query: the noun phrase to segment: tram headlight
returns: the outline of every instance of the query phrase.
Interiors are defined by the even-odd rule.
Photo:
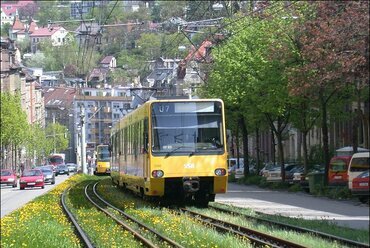
[[[217,168],[215,171],[215,175],[218,176],[222,176],[226,175],[226,170],[222,168]]]
[[[161,170],[153,170],[152,172],[152,176],[155,178],[160,178],[164,176],[164,172]]]

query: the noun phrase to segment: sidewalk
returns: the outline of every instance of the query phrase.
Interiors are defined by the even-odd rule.
[[[264,189],[254,186],[241,185],[234,183],[229,183],[227,194],[218,194],[215,201],[220,203],[231,204],[235,206],[251,208],[257,211],[269,214],[279,214],[284,216],[305,218],[306,219],[321,219],[333,221],[339,225],[359,229],[364,229],[369,230],[369,206],[356,201],[348,200],[334,200],[321,197],[316,197],[302,192],[292,193],[294,192],[273,191],[268,189]]]

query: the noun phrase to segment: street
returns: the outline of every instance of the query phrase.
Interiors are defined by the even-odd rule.
[[[220,203],[231,204],[238,207],[245,207],[255,209],[253,210],[269,214],[279,214],[284,216],[305,218],[306,219],[320,219],[331,220],[339,225],[359,229],[369,229],[369,206],[361,203],[355,200],[344,200],[340,201],[321,197],[317,197],[301,192],[292,192],[274,191],[253,186],[240,185],[233,183],[229,183],[227,193],[217,195],[215,201]]]
[[[10,186],[1,185],[1,218],[15,210],[21,207],[25,204],[37,197],[49,191],[59,184],[66,180],[69,177],[66,175],[60,175],[56,177],[56,182],[54,185],[46,184],[44,189],[38,188],[27,188],[24,190],[19,190],[19,183],[17,188],[13,188]]]

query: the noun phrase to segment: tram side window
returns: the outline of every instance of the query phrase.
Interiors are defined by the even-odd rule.
[[[149,146],[148,148],[149,143],[148,136],[148,118],[145,118],[143,124],[144,125],[143,128],[143,146],[146,152],[147,150],[148,152]]]

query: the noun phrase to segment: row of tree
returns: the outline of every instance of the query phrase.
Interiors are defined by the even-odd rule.
[[[21,99],[18,94],[14,95],[6,92],[1,92],[0,124],[1,128],[0,136],[1,140],[1,168],[11,168],[16,170],[22,160],[27,160],[32,161],[35,157],[37,160],[33,161],[33,165],[40,164],[47,155],[53,152],[54,148],[57,151],[62,151],[68,148],[68,141],[70,136],[66,127],[57,123],[51,124],[44,128],[37,124],[29,124],[26,113],[22,110],[21,103]],[[22,155],[22,150],[26,153]]]
[[[361,102],[369,102],[369,31],[368,27],[369,17],[369,3],[365,1],[325,1],[323,2],[295,2],[288,5],[283,2],[273,2],[261,13],[256,13],[237,19],[232,19],[224,26],[229,36],[224,43],[213,49],[214,64],[208,81],[203,88],[202,95],[206,97],[219,97],[223,99],[228,110],[230,126],[239,127],[243,135],[245,157],[248,153],[248,134],[257,134],[263,130],[271,130],[276,138],[278,147],[278,160],[281,166],[283,180],[285,180],[283,142],[288,127],[293,126],[301,132],[303,137],[303,161],[307,172],[308,166],[308,151],[306,139],[308,132],[315,126],[321,128],[323,153],[326,176],[328,172],[329,159],[328,124],[336,120],[353,120],[353,144],[355,152],[358,145],[357,129],[360,121],[364,119],[364,114],[361,110]],[[343,111],[356,102],[356,112]],[[249,172],[248,159],[245,158],[245,174]]]

